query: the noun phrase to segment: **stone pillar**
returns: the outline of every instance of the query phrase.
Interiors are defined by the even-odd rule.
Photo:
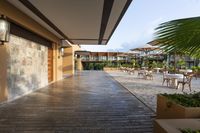
[[[81,60],[81,56],[79,55],[77,55],[77,70],[79,71],[83,70],[82,61]]]

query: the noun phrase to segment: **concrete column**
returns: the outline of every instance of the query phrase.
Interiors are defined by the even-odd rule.
[[[8,93],[7,78],[7,70],[8,64],[7,64],[9,59],[9,55],[6,44],[2,45],[0,45],[0,102],[6,101],[8,98]]]
[[[64,52],[63,61],[63,75],[65,76],[69,76],[74,74],[74,60],[73,47],[68,47],[70,48],[65,48]]]
[[[83,70],[83,67],[80,55],[78,55],[77,58],[77,70],[79,71]]]
[[[63,78],[63,70],[62,72],[63,61],[62,57],[59,52],[59,44],[53,43],[53,81],[55,81],[59,80]]]
[[[74,74],[75,64],[75,59],[74,57],[75,51],[80,50],[80,46],[79,45],[75,45],[74,43],[74,45],[68,48],[65,48],[64,52],[63,61],[63,76],[70,76]]]

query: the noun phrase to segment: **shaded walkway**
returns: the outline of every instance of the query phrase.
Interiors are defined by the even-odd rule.
[[[12,133],[21,132],[25,132],[52,133],[60,133],[73,132],[84,133],[110,133],[114,132],[119,133],[134,132],[143,133],[152,132],[152,119],[153,113],[145,106],[140,102],[129,92],[121,86],[104,72],[87,71],[85,72],[79,73],[75,76],[55,83],[49,86],[10,103],[0,107],[0,132]]]

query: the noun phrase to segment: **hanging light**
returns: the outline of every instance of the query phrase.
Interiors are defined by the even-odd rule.
[[[6,20],[5,16],[1,15],[0,20],[0,40],[1,44],[4,44],[4,42],[8,42],[9,41],[10,31],[10,23]]]
[[[60,41],[59,54],[58,58],[60,58],[62,56],[63,58],[64,54],[64,50],[65,48],[69,48],[72,47],[70,43],[69,42],[69,41],[62,39]]]
[[[63,58],[64,54],[64,48],[62,46],[60,49],[60,54]]]

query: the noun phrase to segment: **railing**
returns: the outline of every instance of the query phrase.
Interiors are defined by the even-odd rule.
[[[114,56],[106,57],[108,56],[94,56],[88,57],[82,56],[81,59],[83,61],[114,61],[125,60],[123,61],[128,60],[124,57],[118,57],[118,58]]]

